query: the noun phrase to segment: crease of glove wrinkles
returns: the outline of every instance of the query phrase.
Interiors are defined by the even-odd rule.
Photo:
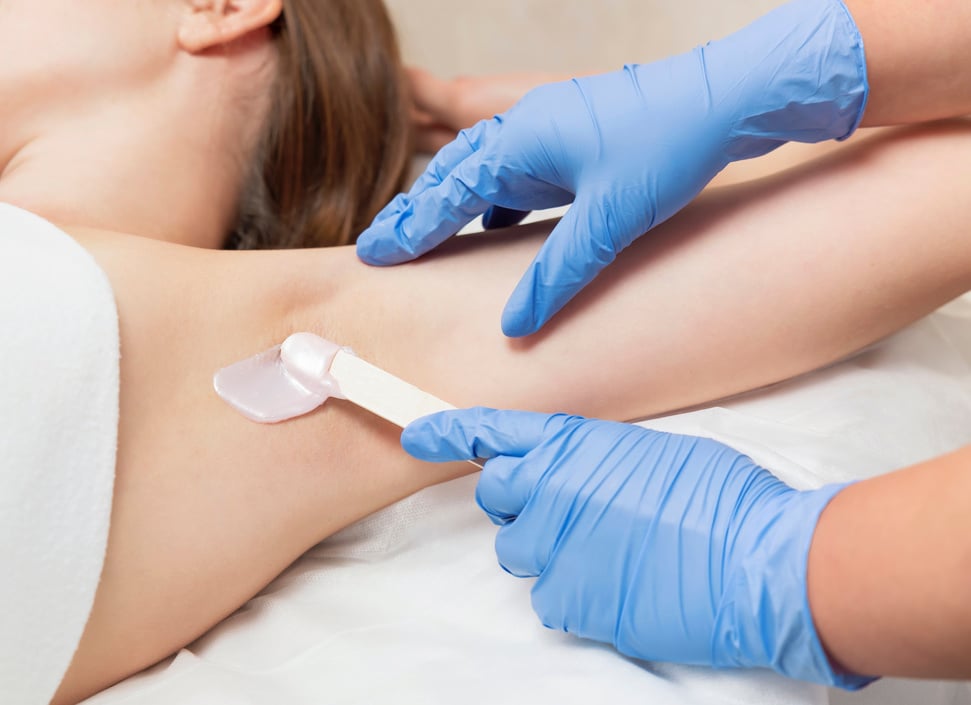
[[[402,447],[419,459],[441,461],[488,457],[476,493],[477,501],[499,526],[495,548],[500,565],[513,576],[538,578],[532,589],[532,606],[545,626],[614,645],[621,652],[636,658],[720,667],[766,667],[798,679],[857,689],[873,679],[835,672],[823,650],[810,613],[806,589],[808,551],[820,512],[845,485],[830,485],[814,491],[796,491],[740,453],[714,440],[663,433],[625,424],[565,416],[478,408],[431,415],[412,424],[402,434]]]

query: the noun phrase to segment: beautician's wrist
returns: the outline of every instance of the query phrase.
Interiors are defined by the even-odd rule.
[[[814,623],[807,592],[807,574],[809,554],[818,521],[828,505],[847,485],[830,485],[811,491],[794,491],[776,501],[770,512],[759,517],[758,526],[748,526],[739,533],[740,555],[728,577],[717,619],[713,644],[716,666],[770,668],[795,679],[855,690],[872,682],[873,678],[845,673],[832,662],[825,650]]]
[[[869,92],[865,54],[861,34],[842,0],[792,0],[739,31],[701,49],[714,103],[719,104],[728,128],[726,151],[731,161],[760,156],[790,140],[810,143],[849,137],[861,123]]]

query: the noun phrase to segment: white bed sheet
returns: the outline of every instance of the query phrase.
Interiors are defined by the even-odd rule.
[[[492,549],[494,529],[472,503],[473,477],[425,491],[352,527],[315,548],[240,611],[176,657],[91,699],[89,705],[344,703],[549,703],[587,705],[600,702],[700,705],[827,702],[831,694],[824,689],[790,681],[769,673],[716,673],[705,669],[647,665],[622,658],[607,648],[544,630],[529,611],[529,582],[512,579],[497,567]],[[856,358],[796,381],[718,407],[645,423],[653,428],[712,436],[743,450],[799,488],[871,476],[946,452],[971,442],[971,300],[961,299]],[[901,684],[890,682],[857,696],[834,696],[833,701],[846,705],[872,702],[971,703],[971,691],[966,684]]]

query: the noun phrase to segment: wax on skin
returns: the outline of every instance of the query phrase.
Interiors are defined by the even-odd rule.
[[[281,345],[220,370],[214,375],[214,389],[220,397],[247,418],[258,423],[277,423],[310,413],[331,398],[344,398],[337,382],[330,373],[330,368],[336,355],[342,348],[336,344],[311,333],[298,333],[291,336]]]

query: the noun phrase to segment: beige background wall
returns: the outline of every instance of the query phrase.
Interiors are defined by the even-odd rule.
[[[728,33],[782,2],[773,0],[386,0],[399,29],[406,61],[429,68],[443,76],[517,70],[543,70],[572,72],[615,69],[624,63],[656,59]]]

